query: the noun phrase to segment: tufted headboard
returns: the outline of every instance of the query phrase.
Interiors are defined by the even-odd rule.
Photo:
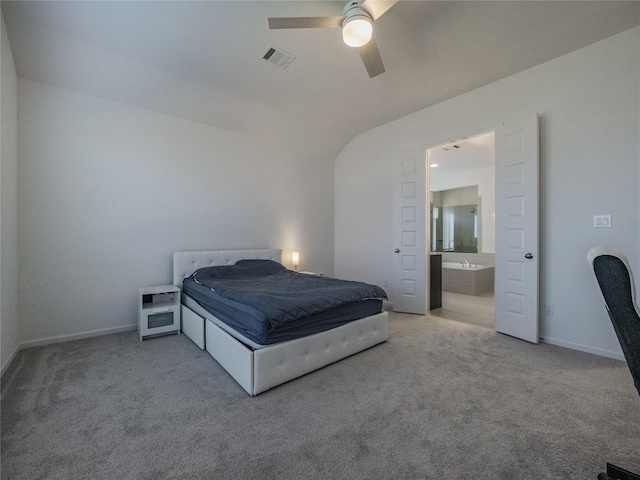
[[[173,257],[173,284],[181,288],[183,280],[199,268],[210,266],[235,264],[238,260],[247,259],[268,259],[281,262],[282,254],[282,249],[247,249],[243,250],[225,250],[203,251],[192,251],[174,252]]]

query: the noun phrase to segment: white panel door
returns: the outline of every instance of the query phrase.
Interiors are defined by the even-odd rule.
[[[539,343],[539,309],[538,292],[539,262],[538,221],[539,217],[538,198],[538,118],[536,114],[522,119],[506,122],[496,129],[496,231],[495,276],[495,327],[497,331],[535,343]]]
[[[426,149],[420,149],[399,155],[395,163],[393,215],[394,220],[393,271],[391,294],[394,311],[419,314],[425,314],[427,310],[427,285],[426,242],[427,238],[426,205]]]

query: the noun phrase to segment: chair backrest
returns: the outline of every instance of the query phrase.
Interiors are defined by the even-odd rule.
[[[614,247],[606,246],[592,248],[588,253],[587,258],[601,291],[607,311],[611,320],[633,378],[637,390],[640,396],[640,317],[635,299],[635,286],[631,269],[624,253]]]

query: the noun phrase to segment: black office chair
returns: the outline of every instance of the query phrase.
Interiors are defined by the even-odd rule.
[[[587,260],[592,268],[602,294],[606,308],[621,346],[624,355],[633,378],[635,386],[640,396],[640,315],[635,299],[635,287],[632,273],[626,256],[618,249],[609,246],[593,247],[587,254]],[[611,464],[607,463],[607,472],[598,476],[598,480],[640,480],[640,475],[633,473]]]

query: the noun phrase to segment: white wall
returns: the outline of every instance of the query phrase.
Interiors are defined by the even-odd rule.
[[[613,244],[626,251],[634,268],[640,272],[638,231],[640,140],[640,91],[640,26],[570,54],[395,121],[355,138],[336,159],[335,268],[337,276],[356,277],[382,285],[392,272],[392,160],[398,151],[432,145],[473,132],[491,129],[505,119],[536,112],[540,114],[541,281],[540,302],[555,304],[554,316],[541,317],[541,331],[545,341],[578,349],[621,358],[621,352],[585,258],[588,249],[598,244]],[[612,229],[592,229],[592,217],[597,214],[612,214]]]
[[[333,273],[333,158],[318,158],[304,151],[297,151],[281,138],[268,141],[20,78],[18,82],[19,220],[20,263],[19,268],[19,312],[23,345],[131,327],[136,320],[137,289],[142,286],[171,283],[171,255],[174,250],[269,247],[283,248],[285,264],[293,250],[301,251],[301,269]]]
[[[17,351],[19,344],[18,329],[17,284],[18,272],[17,211],[17,80],[15,67],[3,16],[1,21],[0,112],[0,252],[0,362],[3,372]]]

